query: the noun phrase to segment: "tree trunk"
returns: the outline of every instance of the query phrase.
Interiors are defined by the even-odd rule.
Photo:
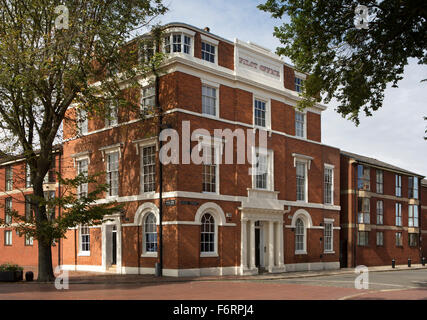
[[[50,282],[55,280],[55,277],[53,273],[52,258],[51,246],[50,245],[46,246],[46,245],[39,241],[38,244],[38,276],[37,281],[40,282]]]

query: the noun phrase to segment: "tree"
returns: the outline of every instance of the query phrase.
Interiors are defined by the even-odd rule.
[[[30,168],[30,177],[33,189],[35,235],[39,243],[38,281],[52,281],[54,277],[52,269],[51,246],[55,238],[62,233],[58,229],[54,232],[41,232],[46,225],[58,227],[58,223],[49,223],[49,214],[46,208],[47,202],[43,201],[43,180],[49,169],[53,159],[52,148],[55,142],[61,140],[61,125],[68,108],[73,104],[89,115],[106,113],[105,106],[112,100],[120,101],[129,108],[138,107],[129,101],[125,101],[120,85],[125,82],[127,87],[138,86],[137,79],[151,70],[142,63],[138,63],[138,46],[127,42],[140,28],[149,26],[153,18],[166,12],[167,8],[158,0],[103,1],[99,0],[86,1],[20,0],[0,0],[0,114],[1,144],[9,146],[9,151],[22,154]],[[97,217],[88,205],[94,199],[88,198],[82,208],[76,211],[89,217]],[[73,214],[65,225],[78,224],[77,214]],[[57,200],[56,205],[65,205],[70,199]],[[97,207],[105,213],[110,212],[104,207]]]
[[[386,86],[389,82],[396,88],[409,58],[416,58],[419,64],[427,64],[427,3],[421,0],[409,1],[384,0],[380,1],[321,0],[317,1],[299,0],[268,0],[257,8],[270,13],[273,18],[281,18],[288,14],[290,21],[274,28],[274,36],[278,38],[283,46],[277,49],[278,54],[288,56],[299,70],[311,74],[304,86],[303,100],[300,104],[301,108],[314,102],[310,97],[323,95],[326,103],[335,97],[338,102],[337,112],[359,125],[359,115],[363,111],[368,117],[382,106]],[[358,4],[367,6],[369,16],[367,29],[358,29],[355,25],[355,19],[361,11],[354,12]]]

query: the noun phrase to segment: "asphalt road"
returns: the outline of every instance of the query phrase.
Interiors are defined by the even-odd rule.
[[[53,284],[30,283],[0,283],[0,300],[14,300],[18,299],[37,300],[54,300],[58,299],[73,300],[196,300],[319,300],[371,299],[375,300],[386,299],[406,299],[427,300],[427,269],[419,270],[380,272],[369,272],[369,289],[356,289],[354,284],[357,274],[346,274],[286,279],[262,280],[227,280],[195,281],[191,280],[178,282],[162,281],[140,282],[117,282],[111,281],[99,283],[70,283],[68,290],[57,290]]]

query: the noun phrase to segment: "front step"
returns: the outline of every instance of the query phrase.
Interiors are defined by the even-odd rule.
[[[108,273],[117,273],[117,266],[115,265],[111,265],[113,266],[109,266],[106,271]]]

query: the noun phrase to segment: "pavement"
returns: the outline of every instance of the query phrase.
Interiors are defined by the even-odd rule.
[[[24,282],[14,283],[0,283],[0,300],[26,299],[31,300],[55,300],[59,299],[74,300],[210,300],[309,300],[406,299],[427,299],[427,267],[419,265],[414,265],[410,268],[403,266],[398,266],[394,269],[388,266],[380,267],[369,267],[369,289],[356,289],[354,284],[357,275],[353,269],[283,273],[279,274],[264,274],[249,276],[200,277],[195,278],[183,277],[157,277],[150,275],[123,275],[87,272],[69,272],[69,288],[64,290],[57,290],[53,283]]]

